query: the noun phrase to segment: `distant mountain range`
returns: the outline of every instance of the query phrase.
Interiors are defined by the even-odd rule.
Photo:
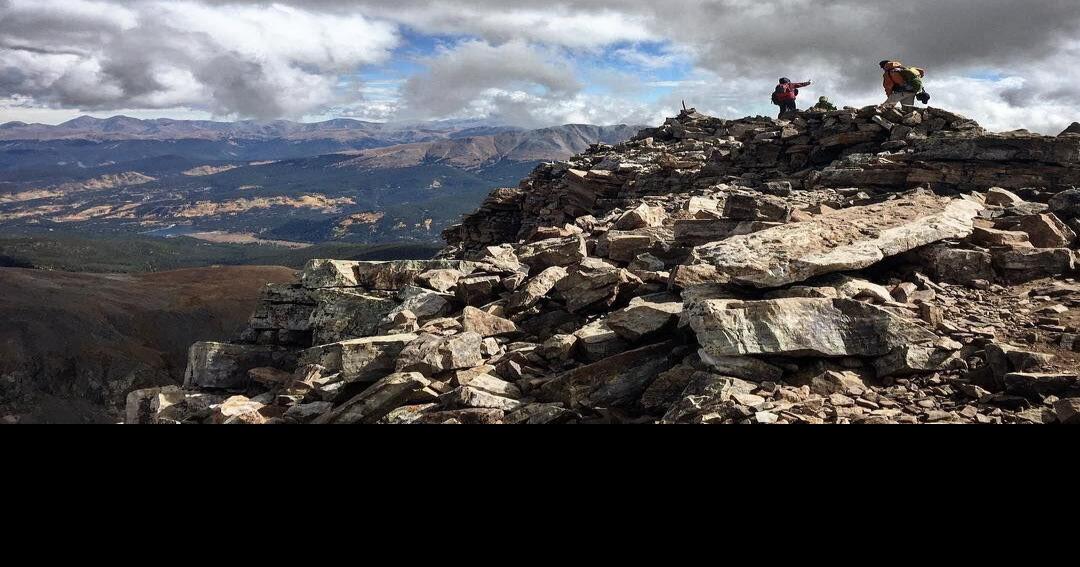
[[[514,185],[540,162],[567,158],[598,142],[616,143],[632,137],[641,127],[573,124],[532,130],[467,121],[385,124],[343,119],[315,123],[186,121],[165,119],[143,120],[121,116],[104,119],[83,116],[56,126],[13,122],[0,125],[0,235],[57,231],[101,235],[148,234],[169,237],[187,234],[215,242],[232,242],[295,247],[329,241],[372,243],[408,240],[437,241],[442,228],[476,207],[492,188]]]

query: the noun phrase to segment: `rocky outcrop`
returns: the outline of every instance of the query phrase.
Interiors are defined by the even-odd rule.
[[[202,347],[189,369],[191,386],[181,391],[139,393],[132,398],[132,420],[173,422],[458,423],[1001,423],[1075,421],[1075,370],[1080,342],[1080,285],[1075,283],[1077,214],[1068,185],[1080,172],[1075,136],[988,135],[972,121],[940,109],[899,110],[871,108],[799,113],[790,120],[714,118],[689,110],[619,146],[597,145],[567,161],[540,165],[518,188],[496,190],[479,210],[445,233],[448,245],[434,261],[382,262],[313,261],[295,286],[280,286],[267,295],[248,332],[235,345]],[[200,396],[222,396],[207,413]],[[218,409],[232,395],[227,417]]]

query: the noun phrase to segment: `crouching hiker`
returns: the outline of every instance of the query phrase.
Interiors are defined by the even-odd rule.
[[[833,111],[837,110],[836,106],[831,103],[827,97],[821,96],[818,100],[818,102],[809,110],[823,112]]]
[[[782,118],[787,113],[796,111],[796,99],[799,93],[799,88],[805,87],[811,85],[812,81],[800,83],[793,83],[787,78],[780,78],[779,83],[774,90],[772,97],[772,102],[780,107],[778,118]]]
[[[916,98],[925,104],[930,100],[930,95],[923,90],[923,79],[925,75],[925,70],[917,67],[906,67],[900,61],[883,60],[879,64],[883,71],[883,86],[888,99],[883,104],[883,106],[895,105],[898,103],[904,106],[914,106]]]

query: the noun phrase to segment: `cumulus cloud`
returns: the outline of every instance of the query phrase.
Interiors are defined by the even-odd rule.
[[[336,75],[387,59],[400,40],[394,26],[356,14],[332,15],[281,4],[212,6],[190,1],[153,1],[124,3],[82,0],[9,0],[0,10],[0,95],[30,96],[46,105],[92,109],[198,107],[222,115],[267,118],[299,115],[336,101]]]
[[[571,97],[582,88],[570,64],[556,55],[517,40],[494,46],[482,40],[464,41],[453,47],[440,49],[437,55],[426,60],[427,70],[410,78],[403,88],[404,102],[413,118],[426,117],[454,116],[464,111],[475,110],[478,104],[489,106],[489,113],[496,118],[514,117],[515,121],[532,122],[526,109],[522,106],[525,101],[535,101],[539,104],[547,104]]]
[[[1026,127],[1052,133],[1076,119],[1070,105],[1080,72],[1075,62],[1080,54],[1080,11],[1071,0],[708,0],[279,0],[0,0],[0,98],[24,97],[46,106],[87,109],[197,107],[223,114],[269,117],[351,112],[359,116],[399,118],[477,116],[520,121],[524,125],[583,118],[624,122],[675,110],[681,100],[727,116],[774,112],[767,95],[778,76],[816,80],[806,95],[826,95],[840,104],[865,105],[882,100],[878,59],[893,58],[928,68],[927,85],[936,102],[995,128]],[[402,37],[432,36],[448,46],[422,56],[394,97],[374,96],[341,81],[361,68],[404,56]]]

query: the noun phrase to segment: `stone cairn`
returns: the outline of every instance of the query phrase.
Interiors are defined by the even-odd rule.
[[[622,144],[594,146],[568,161],[542,164],[516,188],[499,188],[474,212],[443,234],[448,246],[433,260],[373,262],[312,260],[295,285],[268,285],[246,332],[233,343],[202,342],[191,346],[184,385],[133,391],[126,402],[128,423],[466,423],[1070,423],[1080,421],[1080,284],[1074,279],[1080,255],[1080,134],[987,133],[973,121],[937,108],[906,110],[871,108],[799,113],[789,121],[760,117],[724,121],[690,109]]]

